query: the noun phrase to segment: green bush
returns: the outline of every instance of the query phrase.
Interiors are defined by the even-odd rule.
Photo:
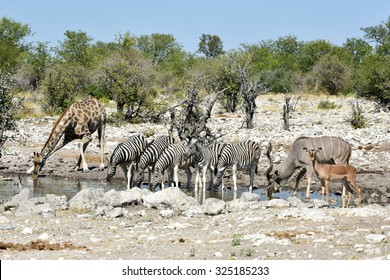
[[[355,103],[351,102],[352,112],[352,116],[348,120],[351,124],[354,129],[358,129],[362,128],[367,127],[367,122],[365,116],[363,115],[363,111],[361,107],[358,102],[357,100]]]
[[[327,110],[336,109],[338,106],[333,102],[326,100],[321,100],[319,104],[318,105],[318,109]]]
[[[390,108],[390,77],[390,56],[382,57],[375,55],[371,55],[364,59],[360,66],[358,67],[353,76],[353,88],[358,94],[360,96],[373,99],[379,101],[381,105],[385,107]]]
[[[2,74],[0,71],[0,131],[0,159],[2,155],[2,147],[8,137],[4,135],[5,131],[10,130],[14,130],[15,128],[14,116],[16,107],[13,101],[13,95],[11,91],[12,87],[14,86],[15,82],[11,75],[7,74]]]

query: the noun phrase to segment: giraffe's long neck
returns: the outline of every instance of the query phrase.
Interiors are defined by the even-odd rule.
[[[55,124],[47,141],[42,149],[40,154],[45,161],[54,151],[57,145],[63,134],[71,121],[71,119],[69,116],[69,110],[66,110],[60,117]]]

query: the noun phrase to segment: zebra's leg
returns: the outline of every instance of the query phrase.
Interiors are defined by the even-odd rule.
[[[127,190],[130,190],[130,187],[132,187],[132,181],[134,165],[132,162],[129,166],[127,174]]]
[[[206,189],[206,173],[208,169],[208,165],[206,164],[207,165],[203,166],[202,173],[202,192],[205,193]]]
[[[234,164],[232,169],[233,175],[234,191],[236,194],[237,190],[237,166],[238,165]]]
[[[189,166],[185,169],[187,176],[187,184],[186,186],[188,191],[190,189],[191,185],[192,173],[190,168]]]
[[[257,168],[257,163],[256,165],[251,167],[249,175],[250,177],[250,182],[249,191],[252,192],[253,192],[254,181],[254,177],[255,173],[258,173],[256,172]]]
[[[178,174],[179,166],[177,165],[174,166],[173,175],[173,180],[175,184],[176,187],[179,187],[179,181]]]
[[[98,134],[100,151],[101,163],[98,169],[100,171],[104,170],[105,166],[104,161],[104,157],[105,139],[105,135],[106,125],[102,119],[98,129]]]
[[[130,181],[129,180],[128,175],[129,171],[128,173],[128,168],[126,164],[122,164],[120,165],[122,169],[126,179],[126,182]]]
[[[152,167],[149,166],[148,169],[148,183],[149,189],[151,189],[153,185],[152,180]]]
[[[196,170],[195,181],[194,192],[197,193],[198,189],[199,178],[200,176],[199,177],[200,172],[199,168],[197,165],[195,172]]]

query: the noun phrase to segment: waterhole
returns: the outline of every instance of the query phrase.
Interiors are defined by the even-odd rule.
[[[31,176],[20,176],[20,181],[18,176],[8,176],[0,181],[0,202],[8,201],[11,197],[17,194],[20,190],[20,186],[30,189],[33,197],[43,197],[49,194],[53,194],[59,196],[65,195],[69,201],[72,197],[77,193],[83,189],[88,188],[102,188],[106,191],[113,189],[119,191],[126,190],[126,182],[121,180],[116,179],[111,182],[90,180],[58,178],[49,176],[39,178],[38,183],[35,187]],[[243,187],[239,187],[235,196],[234,191],[227,185],[227,190],[223,193],[220,188],[216,191],[206,191],[205,196],[201,194],[197,195],[193,189],[187,190],[186,188],[182,189],[187,194],[197,198],[201,202],[206,198],[215,198],[222,199],[225,201],[230,201],[241,196],[243,192],[247,192],[249,188]],[[341,207],[342,203],[340,194],[330,193],[329,195],[330,207]],[[267,200],[265,185],[264,187],[255,188],[253,192],[259,195],[262,201]],[[288,190],[284,190],[275,194],[275,198],[287,199],[287,198],[292,196],[292,191]],[[303,201],[305,201],[305,188],[302,188],[300,192],[297,193],[297,197]],[[310,199],[321,199],[321,194],[314,192],[310,194]],[[140,188],[147,189],[148,187],[147,183],[143,183]],[[157,187],[155,191],[159,191],[160,187]]]

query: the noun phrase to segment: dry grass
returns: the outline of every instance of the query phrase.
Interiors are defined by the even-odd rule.
[[[88,247],[82,246],[78,246],[73,244],[69,242],[64,242],[63,244],[59,243],[50,243],[46,241],[38,240],[36,241],[32,241],[26,244],[23,244],[10,242],[4,243],[6,242],[0,242],[0,250],[23,251],[33,250],[44,251],[56,251],[68,249],[69,250],[84,250],[89,251]]]

